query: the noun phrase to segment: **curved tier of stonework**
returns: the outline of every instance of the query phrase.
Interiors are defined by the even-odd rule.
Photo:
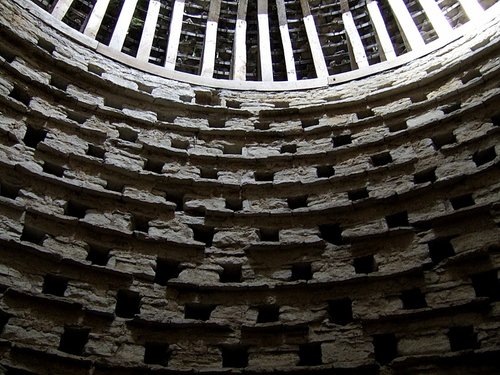
[[[479,27],[466,29],[460,39],[398,68],[332,87],[303,91],[262,93],[211,89],[167,79],[139,71],[97,53],[39,18],[39,8],[28,2],[1,1],[0,10],[0,374],[228,374],[492,374],[498,372],[500,349],[500,227],[499,130],[500,122],[500,16],[491,11]]]
[[[69,36],[105,55],[135,68],[171,79],[218,88],[264,90],[294,90],[326,86],[372,74],[395,67],[422,56],[460,37],[463,25],[471,21],[481,23],[497,0],[258,0],[32,0],[39,8],[39,16],[47,23],[55,26]],[[25,6],[29,0],[13,0]]]

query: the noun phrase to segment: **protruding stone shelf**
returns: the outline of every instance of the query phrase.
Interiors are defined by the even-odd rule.
[[[500,64],[500,2],[493,0],[257,0],[32,0],[0,0],[0,374],[163,374],[389,374],[495,373],[498,367],[499,336],[500,188],[497,171],[500,161]]]

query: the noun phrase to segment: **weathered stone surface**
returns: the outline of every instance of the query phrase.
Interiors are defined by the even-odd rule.
[[[106,212],[98,211],[100,210],[88,209],[83,220],[90,224],[98,227],[109,228],[115,228],[119,230],[132,230],[131,216],[129,213],[121,212],[120,211]]]
[[[192,229],[180,221],[176,219],[167,222],[162,220],[154,220],[149,223],[150,226],[148,234],[152,237],[163,238],[172,241],[181,243],[193,237]]]
[[[297,354],[292,352],[282,352],[284,353],[276,352],[271,352],[269,353],[255,353],[253,356],[252,353],[249,357],[249,366],[263,369],[267,367],[284,367],[299,363],[299,359]]]
[[[214,236],[213,242],[215,247],[216,246],[223,249],[230,248],[238,249],[250,243],[257,242],[259,238],[256,230],[252,228],[241,228],[237,230],[236,229],[230,230],[219,230]]]
[[[403,339],[399,340],[398,345],[398,351],[403,355],[416,355],[431,354],[437,352],[444,351],[448,350],[449,346],[449,340],[444,334],[438,335],[434,333],[427,336],[414,336],[410,339]]]
[[[186,269],[181,272],[178,277],[179,280],[195,284],[208,284],[216,282],[219,280],[219,275],[217,272],[197,269]]]
[[[71,84],[69,84],[66,89],[66,92],[70,95],[75,99],[91,108],[96,108],[100,106],[104,106],[104,98],[93,94],[81,88]]]
[[[354,335],[347,335],[344,332],[334,343],[324,343],[321,345],[322,353],[322,359],[323,363],[330,363],[335,364],[338,366],[352,367],[356,364],[361,364],[367,362],[373,350],[372,344],[361,337],[357,337]]]
[[[498,368],[495,358],[500,347],[498,293],[499,194],[498,169],[498,6],[485,12],[479,25],[442,45],[426,40],[426,52],[399,53],[395,59],[323,78],[270,82],[214,80],[195,75],[198,48],[191,48],[190,39],[205,40],[203,2],[186,1],[183,26],[193,28],[193,35],[184,33],[174,71],[127,55],[135,39],[130,32],[123,53],[84,35],[40,9],[43,4],[14,0],[0,4],[0,342],[0,372],[43,374],[171,373],[309,373],[337,371],[351,373],[492,373]],[[302,17],[299,2],[287,2],[287,17]],[[331,8],[310,3],[315,22]],[[182,72],[186,47],[194,74]],[[466,22],[462,6],[455,7],[455,22]],[[429,38],[433,24],[419,24],[421,32]],[[234,4],[225,3],[224,16],[235,15]],[[271,6],[269,16],[271,30],[277,24]],[[294,90],[260,91],[273,85]],[[366,3],[349,2],[353,12]],[[314,69],[314,64],[298,64],[300,69]],[[188,22],[196,14],[201,26]],[[226,68],[219,52],[218,69]],[[155,60],[165,47],[155,47]],[[226,89],[203,86],[211,82]],[[393,39],[396,48],[404,47],[398,39]],[[372,24],[368,13],[360,19]],[[378,47],[369,58],[377,60]],[[162,6],[162,21],[169,10]],[[439,6],[459,5],[455,0]]]

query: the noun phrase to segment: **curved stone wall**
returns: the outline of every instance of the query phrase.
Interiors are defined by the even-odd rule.
[[[7,374],[133,374],[236,373],[350,374],[495,373],[499,364],[499,171],[499,18],[494,11],[480,24],[471,24],[460,39],[417,60],[373,76],[327,88],[292,92],[268,92],[218,90],[169,80],[123,66],[70,39],[37,17],[39,10],[33,4],[10,1],[0,3],[0,114],[0,369]]]

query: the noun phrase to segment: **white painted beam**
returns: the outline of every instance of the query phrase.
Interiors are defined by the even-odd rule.
[[[406,7],[405,3],[401,0],[388,0],[390,7],[391,7],[397,23],[402,33],[403,38],[408,49],[414,51],[421,49],[426,45],[421,35],[412,18],[410,13]]]
[[[381,60],[386,61],[392,60],[396,58],[396,54],[391,40],[389,35],[384,21],[381,14],[379,6],[377,1],[373,1],[369,0],[367,3],[367,7],[370,18],[375,31],[375,35],[377,43],[379,47],[379,51]]]
[[[237,80],[246,81],[246,66],[247,60],[246,39],[247,21],[246,23],[247,3],[248,0],[240,0],[238,3],[237,17],[235,29],[233,49],[231,76],[232,80]]]
[[[129,29],[138,0],[125,0],[122,7],[115,26],[109,45],[109,47],[116,50],[121,51]]]
[[[329,75],[328,72],[321,45],[318,35],[313,16],[312,16],[309,5],[308,0],[300,0],[303,16],[303,20],[306,31],[313,60],[316,72],[318,78],[326,77]]]
[[[169,70],[175,70],[175,68],[182,27],[182,24],[184,13],[185,0],[175,0],[172,13],[169,34],[166,57],[165,62],[165,67]]]
[[[452,27],[451,27],[438,4],[433,0],[418,0],[439,38],[443,38],[450,35],[452,31]]]
[[[64,19],[63,18],[66,14],[72,4],[74,0],[59,0],[54,7],[51,12],[52,16],[60,20]]]
[[[86,26],[84,30],[83,34],[95,39],[107,9],[110,0],[97,0],[93,8]]]
[[[217,35],[217,33],[219,14],[220,14],[221,0],[211,0],[210,5],[205,37],[204,43],[202,63],[201,75],[207,77],[213,77],[215,65]]]
[[[145,21],[141,38],[136,57],[141,61],[148,62],[150,56],[155,34],[157,22],[160,10],[161,4],[159,0],[150,0]]]
[[[257,11],[258,25],[259,47],[260,72],[262,81],[273,81],[272,61],[270,43],[269,17],[268,16],[268,0],[257,0]]]
[[[459,0],[459,2],[462,7],[463,8],[465,13],[470,20],[475,18],[481,15],[484,11],[480,4],[479,4],[477,0]]]
[[[287,74],[287,81],[296,81],[297,79],[294,56],[293,55],[293,50],[289,32],[285,5],[284,0],[276,0],[278,19],[279,23],[279,27],[282,43]]]
[[[341,0],[342,19],[348,42],[352,58],[351,61],[353,68],[361,68],[368,67],[369,65],[365,50],[363,45],[358,31],[355,24],[352,14],[349,9],[349,6],[347,0]]]

